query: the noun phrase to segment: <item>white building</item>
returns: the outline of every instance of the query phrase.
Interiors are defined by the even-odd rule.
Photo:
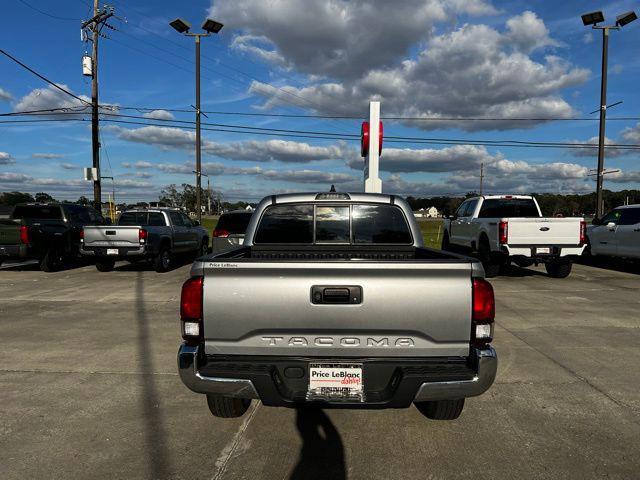
[[[429,208],[422,208],[418,210],[420,211],[414,212],[415,217],[420,218],[437,218],[441,217],[441,215],[439,211],[438,211],[436,207],[433,206]]]

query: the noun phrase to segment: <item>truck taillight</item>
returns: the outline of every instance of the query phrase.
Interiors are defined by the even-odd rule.
[[[580,223],[580,230],[579,241],[580,245],[584,245],[586,242],[586,233],[587,225],[586,221],[582,220]]]
[[[148,232],[144,229],[139,229],[138,232],[139,239],[140,243],[144,243],[147,240],[148,236]]]
[[[203,336],[202,316],[203,310],[203,277],[191,277],[182,285],[180,311],[182,337],[188,344],[197,344],[202,340]]]
[[[495,315],[495,301],[493,287],[489,282],[481,278],[474,278],[472,288],[472,320],[471,343],[476,346],[485,346],[491,342],[493,338],[493,327]]]
[[[508,243],[508,222],[504,221],[500,221],[499,224],[499,242],[502,246],[503,245]]]
[[[219,237],[224,238],[229,237],[230,233],[226,230],[217,228],[213,230],[212,235],[214,237]]]
[[[23,244],[29,244],[30,239],[29,236],[29,227],[25,225],[21,225],[19,230],[20,242]]]
[[[84,228],[80,229],[79,234],[80,242],[84,242],[84,229],[82,229]]]

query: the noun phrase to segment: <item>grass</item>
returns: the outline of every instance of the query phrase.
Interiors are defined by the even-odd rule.
[[[441,219],[416,219],[423,235],[424,243],[426,247],[439,249],[441,248],[442,234],[442,227],[443,223]]]
[[[426,247],[440,249],[442,238],[442,219],[416,219],[423,235],[424,243]],[[210,234],[216,226],[219,217],[217,216],[202,216],[202,225]]]

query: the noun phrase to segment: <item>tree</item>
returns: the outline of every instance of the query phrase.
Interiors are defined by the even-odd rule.
[[[32,194],[15,191],[11,192],[7,192],[0,194],[0,204],[4,204],[12,206],[21,203],[35,202]]]
[[[87,205],[91,205],[91,201],[84,196],[80,196],[76,203],[87,206]]]
[[[171,184],[161,190],[159,198],[159,201],[168,205],[172,207],[183,207],[183,195],[178,190],[175,184]]]
[[[41,192],[39,192],[35,194],[35,201],[39,203],[55,202],[56,201],[52,196],[47,193]]]

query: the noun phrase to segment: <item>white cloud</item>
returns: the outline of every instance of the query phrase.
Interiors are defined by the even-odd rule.
[[[391,2],[387,0],[334,0],[325,2],[301,0],[216,0],[210,11],[212,18],[224,18],[226,25],[241,31],[243,36],[233,46],[279,64],[283,63],[304,73],[342,78],[356,78],[366,69],[382,67],[396,63],[412,46],[430,36],[435,22],[452,21],[459,14],[479,15],[495,13],[495,9],[488,3],[480,0],[407,0],[400,2]]]
[[[13,100],[13,96],[6,90],[2,88],[0,88],[0,101],[4,101],[8,102],[12,100]]]
[[[303,163],[317,160],[338,159],[344,158],[344,144],[328,146],[315,146],[307,143],[281,140],[272,140],[262,141],[250,140],[237,142],[219,143],[207,140],[202,140],[203,153],[232,160],[243,160],[259,162],[266,162],[273,161]],[[156,145],[162,148],[173,149],[192,149],[195,141],[195,136],[193,132],[171,127],[148,126],[135,129],[126,129],[118,127],[111,127],[111,131],[115,131],[119,138],[133,142]]]
[[[9,165],[15,163],[14,159],[8,152],[4,152],[0,151],[0,165]]]
[[[597,157],[598,153],[598,148],[593,148],[598,146],[599,139],[596,135],[585,141],[574,141],[570,143],[592,145],[595,147],[573,148],[570,150],[571,154],[577,157]],[[608,157],[616,157],[629,154],[633,151],[621,149],[616,147],[607,147],[604,154]],[[605,137],[604,145],[609,145],[618,144],[620,143],[607,137]]]
[[[154,165],[150,162],[146,161],[138,161],[134,163],[133,164],[129,162],[121,162],[121,166],[125,168],[146,169],[154,167],[152,166]]]
[[[150,119],[163,120],[172,120],[175,118],[173,114],[166,110],[161,109],[157,110],[154,110],[143,114],[143,116]]]
[[[526,11],[520,15],[515,16],[507,20],[506,24],[507,28],[507,32],[504,36],[505,41],[512,46],[526,53],[529,53],[540,48],[548,46],[559,46],[558,42],[550,38],[548,30],[543,21],[534,13],[530,11]]]
[[[55,159],[64,158],[65,155],[61,154],[51,153],[33,153],[31,158],[46,159]]]
[[[616,183],[636,183],[640,184],[640,171],[631,171],[627,172],[621,171],[620,172],[616,172],[606,175],[606,181],[610,181]]]
[[[40,110],[60,108],[73,108],[86,107],[86,105],[52,86],[35,89],[20,99],[15,106],[15,111],[23,111]],[[83,95],[77,96],[90,103],[90,98]],[[57,84],[61,87],[72,92],[66,84]]]
[[[23,174],[10,172],[0,173],[0,182],[13,183],[20,183],[30,179],[31,177]]]
[[[59,163],[60,167],[66,170],[74,170],[78,169],[79,171],[80,167],[79,166],[69,163]]]
[[[594,41],[594,37],[592,32],[588,32],[584,34],[582,39],[584,44],[590,44]]]
[[[291,86],[281,87],[287,91],[304,98],[319,111],[352,115],[367,112],[367,102],[372,99],[382,100],[383,115],[414,117],[441,117],[566,118],[574,114],[573,109],[559,94],[563,89],[581,84],[588,78],[588,70],[574,67],[558,56],[548,55],[537,62],[518,49],[510,46],[510,37],[517,29],[502,33],[488,26],[466,24],[452,32],[431,38],[415,59],[406,60],[396,67],[368,70],[360,78],[318,83],[299,88]],[[455,126],[465,130],[523,128],[540,122],[511,122],[472,121],[456,122],[431,120],[404,123],[425,129]],[[263,108],[271,108],[291,101],[280,90],[254,81],[249,91],[267,98]],[[538,36],[519,36],[520,48],[538,48],[549,43],[547,33],[538,32]]]
[[[640,144],[640,121],[634,127],[628,127],[623,130],[621,135],[624,140],[630,143],[635,144]]]

